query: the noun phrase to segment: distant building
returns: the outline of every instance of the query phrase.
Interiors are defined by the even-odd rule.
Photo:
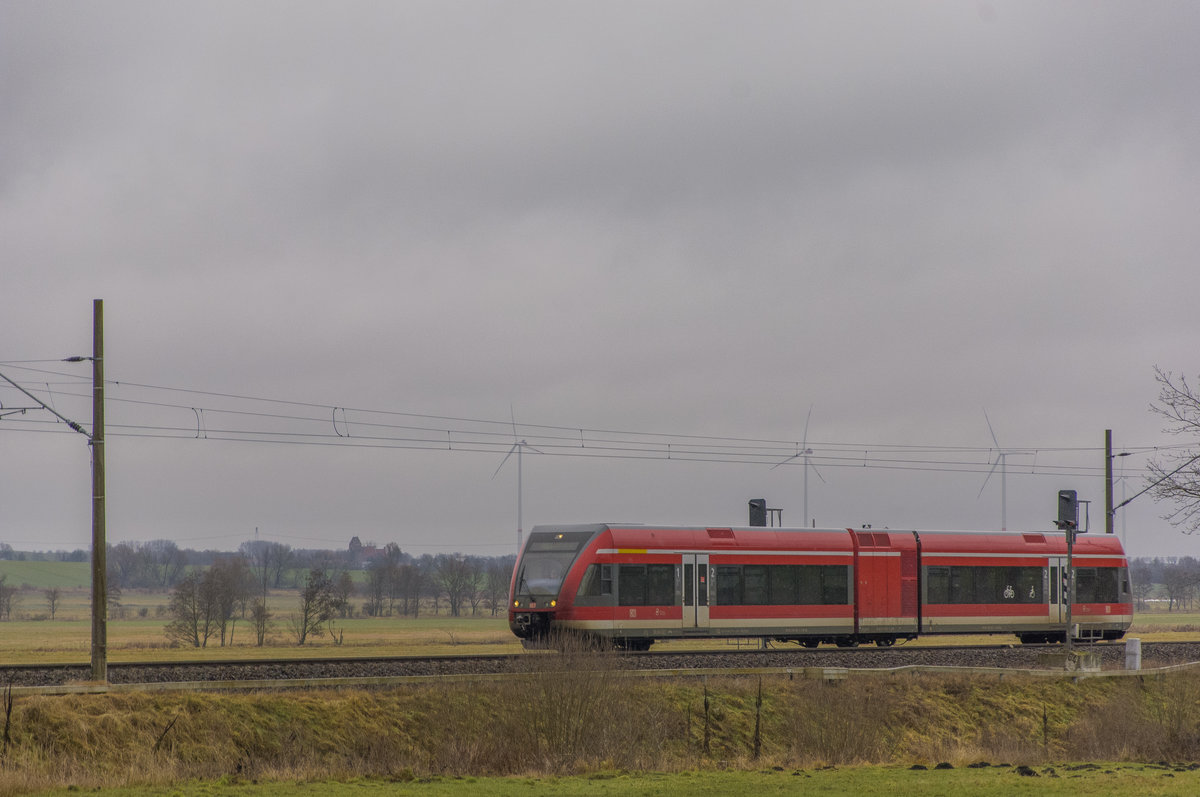
[[[348,547],[349,561],[351,566],[357,568],[362,568],[367,566],[375,560],[383,555],[383,550],[372,543],[363,545],[358,536],[353,536]]]

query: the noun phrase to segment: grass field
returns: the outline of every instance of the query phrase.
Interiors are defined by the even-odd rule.
[[[337,646],[329,636],[320,637],[300,648],[294,643],[287,621],[296,608],[296,590],[275,590],[268,600],[275,622],[265,647],[256,647],[251,624],[242,620],[233,625],[233,643],[222,648],[216,638],[205,648],[172,646],[164,634],[169,593],[128,589],[121,596],[121,614],[108,622],[108,656],[113,663],[153,660],[232,659],[321,656],[418,655],[519,652],[522,648],[508,629],[504,614],[452,618],[444,611],[436,616],[427,609],[417,618],[395,616],[380,618],[353,617],[335,623],[343,643]],[[0,572],[8,585],[19,587],[12,620],[0,622],[0,663],[83,663],[89,661],[91,644],[89,566],[85,563],[0,561]],[[1148,641],[1172,641],[1200,638],[1200,612],[1168,612],[1156,610],[1138,613],[1129,635]],[[927,637],[904,644],[911,645],[992,644],[1016,641],[1012,636],[981,636]],[[654,649],[702,649],[758,646],[756,639],[658,643]],[[50,620],[45,590],[57,587],[61,593],[54,620]]]
[[[749,772],[693,771],[674,773],[599,772],[584,776],[553,778],[430,778],[418,780],[358,779],[346,782],[291,782],[254,784],[232,780],[185,784],[168,788],[106,789],[107,797],[236,795],[244,797],[282,797],[286,795],[323,795],[338,796],[409,795],[416,797],[472,797],[481,793],[501,797],[643,797],[751,795],[796,795],[813,794],[854,797],[865,794],[973,796],[978,797],[1010,797],[1014,794],[1037,794],[1041,797],[1075,797],[1080,794],[1147,796],[1200,794],[1200,772],[1163,765],[1106,764],[1045,766],[1021,776],[1014,767],[916,771],[897,767],[859,767],[807,770],[770,770]],[[45,793],[60,796],[79,793],[62,789]]]
[[[89,589],[91,574],[89,562],[81,562],[8,561],[0,561],[0,576],[6,577],[6,584],[28,590],[38,590],[53,587],[68,589]]]

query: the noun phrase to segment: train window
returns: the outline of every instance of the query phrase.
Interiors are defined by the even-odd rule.
[[[649,605],[673,605],[677,602],[676,587],[676,572],[674,564],[621,564],[618,569],[618,604],[624,606]]]
[[[1035,567],[1013,567],[927,566],[925,573],[925,601],[931,604],[991,604],[1014,603],[1043,603],[1043,569]]]
[[[716,605],[738,605],[742,603],[742,578],[741,567],[736,565],[713,565],[712,570],[716,585]]]
[[[674,564],[649,564],[647,568],[647,605],[673,605],[677,602],[675,584],[675,577],[676,573]]]
[[[926,570],[926,602],[932,604],[945,604],[950,602],[950,568],[942,566],[928,566]]]
[[[975,567],[973,576],[975,591],[973,603],[986,604],[1008,602],[1004,599],[1006,586],[1004,582],[1006,568],[994,567]],[[1012,591],[1015,600],[1015,587]]]
[[[1094,597],[1096,590],[1095,568],[1075,568],[1075,574],[1076,588],[1075,601],[1078,603],[1090,603],[1095,602]]]
[[[964,604],[975,603],[975,569],[968,567],[951,567],[950,574],[949,603]]]
[[[797,603],[804,605],[814,605],[824,603],[823,580],[822,576],[823,566],[815,565],[797,566],[798,578]]]
[[[618,567],[618,599],[619,605],[646,605],[646,565],[623,564]]]
[[[840,605],[849,603],[849,567],[837,565],[820,566],[822,577],[822,603],[829,605]]]
[[[1118,601],[1118,574],[1115,568],[1099,568],[1081,567],[1075,568],[1076,590],[1075,599],[1077,603],[1110,603]]]
[[[593,532],[532,532],[519,561],[515,584],[517,594],[544,598],[557,596],[563,580],[579,552],[593,536]]]
[[[1043,603],[1043,570],[1038,567],[1020,567],[1018,568],[1009,568],[1009,580],[1016,592],[1015,601],[1021,603]]]
[[[745,565],[742,569],[742,576],[743,592],[742,603],[749,605],[766,605],[769,600],[767,567],[763,565]]]
[[[713,565],[713,576],[716,580],[717,605],[841,605],[849,603],[849,567],[840,565],[749,565]]]
[[[596,597],[612,594],[612,564],[593,564],[588,566],[582,578],[577,595],[581,597]]]
[[[800,603],[799,596],[800,566],[785,565],[768,567],[769,585],[769,604],[774,605],[787,605]]]

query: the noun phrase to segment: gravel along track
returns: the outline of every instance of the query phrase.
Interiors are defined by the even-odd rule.
[[[791,668],[889,669],[908,666],[990,667],[1017,669],[1039,669],[1038,654],[1062,649],[1059,645],[1013,645],[1009,646],[850,648],[797,649],[780,647],[763,650],[684,652],[659,652],[617,655],[617,667],[634,670],[697,670]],[[412,676],[455,676],[537,671],[541,663],[558,655],[551,651],[500,656],[481,656],[287,660],[247,662],[108,664],[109,682],[114,684],[225,681],[271,681],[334,678],[370,678]],[[28,667],[0,666],[0,686],[56,686],[88,682],[90,665]],[[1200,642],[1142,643],[1142,667],[1147,669],[1200,661]],[[1103,669],[1120,669],[1124,666],[1125,646],[1123,642],[1076,646],[1080,650],[1100,653]]]

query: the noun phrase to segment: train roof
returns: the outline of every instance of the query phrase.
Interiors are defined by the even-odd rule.
[[[856,535],[860,544],[894,545],[916,534],[926,552],[974,551],[983,543],[989,550],[1002,549],[1021,550],[1040,549],[1050,553],[1066,552],[1065,532],[1059,531],[1018,531],[935,530],[875,528],[871,529],[742,526],[677,526],[628,523],[594,523],[590,524],[538,525],[531,532],[585,532],[596,534],[607,530],[617,545],[637,546],[653,540],[658,544],[685,545],[699,543],[762,546],[788,546],[789,540],[807,545],[818,544],[839,548],[851,546],[851,531]],[[1092,552],[1125,555],[1121,542],[1114,534],[1078,533],[1074,545],[1080,553]]]

